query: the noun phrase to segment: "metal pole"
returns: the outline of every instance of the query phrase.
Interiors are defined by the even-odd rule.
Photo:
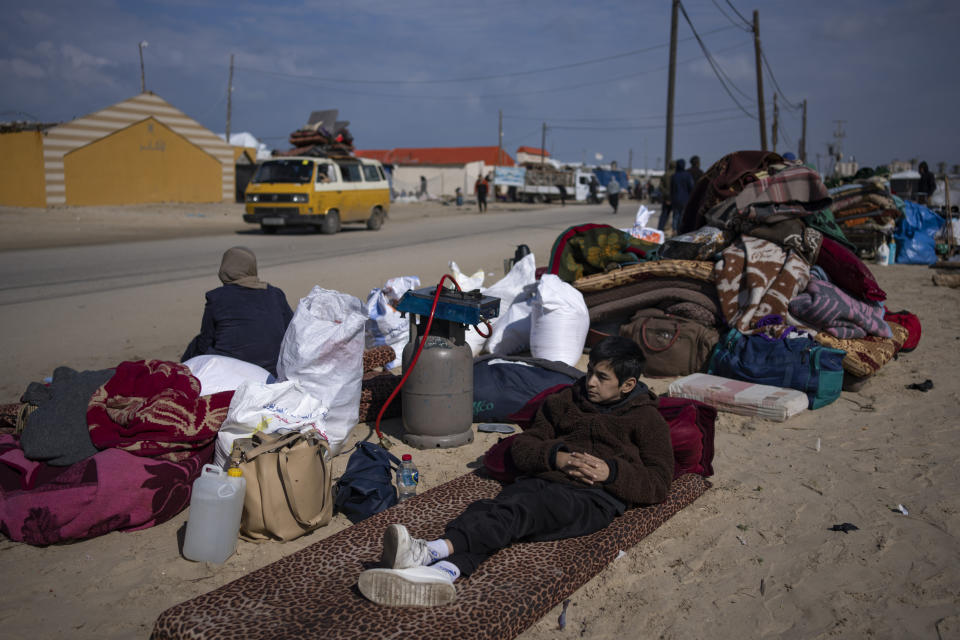
[[[141,75],[141,93],[144,93],[146,91],[145,86],[145,73],[143,55],[142,51],[143,47],[147,45],[147,41],[142,41],[138,43],[139,56]]]
[[[778,111],[777,94],[773,93],[773,108],[772,137],[772,151],[776,154],[778,139],[778,117],[779,113]]]
[[[496,165],[503,165],[502,158],[502,141],[503,137],[502,124],[502,110],[499,110],[498,139],[498,145]]]
[[[807,132],[806,134],[807,120],[807,100],[804,98],[802,105],[802,133],[799,152],[799,155],[801,162],[806,163],[806,140]]]
[[[665,171],[670,164],[672,157],[673,131],[674,100],[675,88],[677,36],[678,11],[679,0],[673,0],[672,3],[668,81],[667,104],[666,137],[664,164]]]
[[[226,124],[225,135],[225,142],[230,145],[231,125],[232,95],[232,82],[234,63],[234,55],[231,53],[230,60],[227,102]]]
[[[547,126],[545,121],[542,126],[542,131],[541,154],[541,160],[540,164],[543,165],[545,160],[545,139]]]
[[[762,71],[762,54],[759,33],[759,23],[758,10],[753,10],[753,26],[755,51],[757,86],[757,94],[759,117],[761,148],[762,151],[767,151],[767,146],[766,127]]]

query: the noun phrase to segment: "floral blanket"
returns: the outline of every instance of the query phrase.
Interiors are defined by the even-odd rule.
[[[177,463],[141,457],[119,449],[106,449],[91,457],[66,467],[31,461],[24,456],[17,437],[10,434],[0,434],[0,532],[10,539],[36,545],[46,545],[95,537],[116,530],[134,530],[148,528],[170,519],[188,506],[193,482],[204,464],[212,460],[213,442],[195,451]]]
[[[91,398],[87,413],[87,422],[93,444],[98,449],[119,448],[138,456],[166,459],[175,462],[193,457],[195,450],[213,442],[226,416],[233,393],[228,391],[206,396],[200,396],[201,385],[186,365],[158,360],[122,362],[111,379],[96,391]]]

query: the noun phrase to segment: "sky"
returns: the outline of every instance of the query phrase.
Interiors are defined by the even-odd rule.
[[[68,121],[140,93],[139,44],[142,40],[146,87],[216,133],[225,131],[230,55],[234,56],[231,132],[248,131],[272,148],[289,149],[288,134],[305,124],[311,111],[335,108],[350,125],[357,149],[497,145],[501,112],[503,148],[512,155],[520,145],[539,147],[546,123],[546,149],[558,160],[662,168],[665,146],[671,1],[489,0],[218,1],[210,0],[35,0],[29,3],[0,0],[0,120]],[[869,167],[901,159],[960,164],[960,86],[956,72],[960,51],[960,2],[949,0],[753,0],[683,0],[678,22],[673,158],[700,155],[704,168],[733,150],[761,148],[753,35],[745,23],[757,9],[764,63],[764,92],[768,147],[772,147],[773,94],[779,93],[778,151],[797,151],[801,128],[800,102],[807,100],[807,160],[827,168],[828,144],[839,142],[844,157]]]

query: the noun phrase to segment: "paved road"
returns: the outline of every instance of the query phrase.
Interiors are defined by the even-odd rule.
[[[614,221],[607,206],[572,206],[567,207],[486,214],[458,214],[391,222],[375,233],[360,227],[347,227],[334,237],[293,231],[274,236],[263,235],[255,228],[237,234],[104,245],[0,252],[0,306],[204,277],[215,274],[223,250],[238,243],[248,246],[256,252],[261,270],[336,258],[359,259],[361,265],[387,250],[403,248],[415,253],[420,246],[448,243],[451,258],[455,258],[460,243],[487,242],[496,255],[504,257],[533,230],[557,229],[588,220]],[[620,215],[616,221],[624,227],[633,222],[629,216]]]
[[[60,365],[83,369],[111,367],[127,359],[153,358],[176,359],[200,326],[204,292],[219,285],[216,275],[222,251],[239,243],[251,247],[258,256],[261,278],[285,290],[292,307],[315,286],[342,291],[365,300],[370,290],[394,276],[417,275],[425,287],[438,281],[453,259],[466,274],[483,269],[488,286],[503,276],[503,262],[521,242],[531,246],[539,265],[546,264],[552,243],[564,228],[589,221],[627,227],[633,223],[632,206],[622,206],[620,215],[613,217],[608,206],[571,205],[564,207],[484,214],[462,213],[392,221],[376,232],[348,229],[334,236],[285,233],[273,236],[261,235],[258,230],[219,236],[0,253],[0,344],[7,366],[0,370],[0,403],[17,398],[29,381],[42,379]]]

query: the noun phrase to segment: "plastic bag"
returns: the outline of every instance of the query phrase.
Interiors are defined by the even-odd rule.
[[[201,383],[201,396],[210,395],[224,391],[235,391],[243,382],[254,382],[271,383],[276,380],[267,370],[257,365],[234,358],[220,355],[199,355],[182,362]]]
[[[358,422],[362,377],[362,359],[365,337],[364,329],[367,318],[361,301],[356,297],[315,286],[307,296],[301,299],[285,334],[280,350],[277,369],[279,381],[295,380],[327,407],[326,432],[333,456],[337,455],[350,432]]]
[[[367,349],[383,345],[392,346],[398,357],[386,365],[384,369],[392,369],[401,365],[401,355],[404,347],[409,340],[409,319],[393,308],[406,291],[420,287],[420,279],[415,276],[404,276],[389,279],[382,289],[378,288],[371,290],[366,302],[367,318],[365,326],[365,345]]]
[[[534,357],[563,362],[574,367],[582,355],[590,323],[589,313],[581,293],[554,274],[545,274],[541,278],[533,304],[530,335],[530,351]]]
[[[909,201],[903,201],[903,215],[897,221],[894,236],[897,248],[896,263],[901,264],[932,264],[938,261],[935,248],[937,234],[943,226],[945,222],[943,218],[925,206]]]
[[[270,384],[259,382],[245,382],[236,390],[229,406],[227,415],[217,435],[214,463],[224,469],[229,461],[234,439],[250,437],[254,432],[299,431],[303,432],[313,428],[329,441],[325,426],[328,410],[319,400],[294,380]]]
[[[515,299],[523,293],[524,288],[536,282],[536,266],[534,254],[529,253],[513,265],[507,275],[489,288],[481,289],[482,294],[500,298],[499,316],[491,321],[491,338],[497,330],[498,326],[513,304]],[[479,335],[473,327],[469,327],[466,332],[465,339],[468,345],[470,345],[474,356],[478,355],[486,348],[489,352],[492,348],[488,339]],[[499,342],[499,338],[494,342]]]
[[[504,314],[497,319],[490,336],[487,340],[486,349],[491,353],[498,355],[508,355],[528,351],[530,347],[530,337],[531,317],[533,309],[533,300],[536,290],[536,283],[528,285],[528,290],[516,298]]]
[[[485,275],[483,269],[478,270],[473,274],[469,276],[462,273],[455,261],[449,261],[450,274],[454,279],[463,291],[470,291],[481,288]]]

